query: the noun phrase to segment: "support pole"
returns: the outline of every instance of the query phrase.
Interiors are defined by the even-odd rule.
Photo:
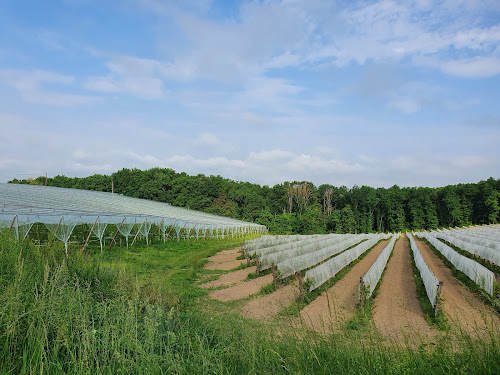
[[[133,246],[134,243],[143,226],[147,219],[145,219],[141,224],[133,240],[131,245],[129,246]]]
[[[362,305],[363,307],[365,302],[364,289],[364,284],[363,277],[360,277],[359,285],[358,290],[358,305],[362,307]]]
[[[440,299],[443,283],[443,281],[439,281],[438,287],[437,290],[435,304],[434,308],[434,312],[435,316],[439,313],[441,306]]]
[[[304,294],[303,280],[301,271],[297,271],[295,275],[296,275],[299,284],[300,296],[300,300],[303,301],[304,301],[304,297],[305,293]]]
[[[126,217],[124,217],[117,230],[115,233],[115,234],[110,244],[109,248],[111,248],[111,247],[115,241],[115,239],[122,225],[125,220]]]
[[[273,285],[274,289],[276,289],[277,283],[276,267],[273,261],[271,265],[273,280]]]
[[[10,225],[8,229],[8,232],[10,232],[12,228],[17,217],[17,213],[16,216],[15,214]]]
[[[94,228],[96,224],[99,219],[99,217],[98,215],[91,229],[87,238],[83,247],[80,252],[84,252],[87,245],[92,234]],[[102,247],[101,250],[102,252]]]

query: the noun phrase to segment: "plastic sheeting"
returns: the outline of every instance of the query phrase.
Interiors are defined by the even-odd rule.
[[[373,246],[379,241],[384,239],[388,239],[391,235],[382,233],[383,234],[378,234],[374,237],[363,242],[353,248],[346,251],[341,254],[330,259],[324,263],[317,266],[307,271],[305,275],[305,280],[309,280],[311,283],[309,289],[311,291],[319,287],[332,278],[345,267],[351,263]]]
[[[379,281],[386,266],[388,260],[391,254],[394,247],[395,241],[400,237],[400,233],[393,235],[390,241],[382,251],[372,265],[366,274],[362,278],[362,285],[367,288],[368,292],[367,299],[371,296]]]
[[[317,235],[265,235],[245,242],[243,249],[249,255],[253,255],[259,253],[264,249],[282,244],[307,240],[320,237],[325,235],[321,235],[315,234]]]
[[[493,295],[493,288],[494,276],[493,272],[489,270],[475,261],[458,253],[454,250],[427,232],[423,232],[415,234],[419,237],[424,238],[428,241],[452,263],[456,269],[464,273],[491,296]]]
[[[333,256],[342,252],[348,248],[366,239],[374,236],[375,235],[361,234],[356,235],[351,235],[343,241],[323,247],[316,251],[297,256],[289,257],[276,265],[283,278],[290,276],[297,272],[311,267]]]
[[[285,251],[291,250],[295,248],[300,248],[305,246],[314,244],[318,244],[318,246],[323,242],[337,238],[339,238],[343,235],[337,234],[331,234],[327,235],[322,235],[309,238],[301,240],[289,242],[264,248],[260,248],[253,251],[259,258],[263,257],[280,252]]]
[[[437,302],[437,295],[439,286],[439,282],[438,278],[434,275],[426,263],[421,254],[411,234],[407,232],[407,236],[410,241],[410,247],[412,251],[415,264],[420,273],[421,278],[425,287],[427,295],[432,306],[435,307]]]

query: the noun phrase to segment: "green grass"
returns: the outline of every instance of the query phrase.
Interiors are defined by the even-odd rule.
[[[219,250],[236,247],[242,240],[204,241],[187,241],[127,249],[117,247],[88,256],[71,250],[69,257],[64,256],[64,246],[55,243],[39,248],[25,242],[17,243],[5,234],[0,239],[0,374],[311,374],[443,374],[456,373],[471,374],[498,373],[500,368],[500,342],[498,332],[493,332],[489,338],[480,340],[465,336],[453,342],[441,341],[432,346],[415,348],[383,341],[369,331],[360,335],[347,335],[343,332],[326,337],[304,330],[290,329],[285,322],[268,325],[246,319],[224,308],[225,304],[209,300],[195,284],[206,258]],[[351,329],[356,332],[358,322],[353,322]]]

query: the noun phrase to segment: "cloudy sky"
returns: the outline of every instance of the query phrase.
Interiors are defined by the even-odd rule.
[[[438,186],[500,177],[500,0],[339,1],[315,0],[252,1],[182,0],[4,0],[0,2],[0,181],[43,175],[89,176],[96,173],[109,174],[124,167],[145,169],[158,166],[194,174],[218,174],[231,179],[271,185],[288,180],[309,180],[316,184],[388,186]]]

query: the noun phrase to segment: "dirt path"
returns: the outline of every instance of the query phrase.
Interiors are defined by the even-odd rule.
[[[437,278],[443,282],[441,293],[441,297],[443,301],[442,307],[445,314],[451,327],[456,330],[462,330],[470,334],[478,334],[482,331],[487,335],[489,329],[493,328],[497,330],[500,329],[500,320],[497,314],[471,293],[454,277],[451,271],[437,255],[422,241],[415,238],[415,241],[424,259],[431,270]]]
[[[236,258],[241,255],[241,248],[237,246],[237,248],[229,250],[225,250],[220,252],[213,256],[208,258],[208,262],[206,263],[204,268],[210,270],[230,270],[237,267],[242,264],[246,262],[246,260],[237,260]]]
[[[250,301],[243,306],[241,313],[244,317],[262,320],[267,320],[277,315],[281,310],[290,305],[295,301],[300,292],[298,286],[295,284],[289,284],[267,295],[258,297]]]
[[[319,296],[311,303],[301,310],[301,317],[307,326],[316,330],[326,333],[340,329],[344,325],[346,320],[352,317],[355,313],[358,296],[359,279],[366,273],[372,264],[383,249],[387,245],[388,241],[383,241],[373,248],[370,252],[333,286]]]
[[[381,332],[383,336],[402,341],[409,339],[421,341],[431,338],[437,334],[437,330],[431,328],[425,320],[423,311],[419,302],[411,263],[411,252],[406,235],[403,235],[396,241],[392,256],[389,260],[386,270],[383,276],[377,296],[374,300],[373,317],[376,328]]]
[[[245,279],[250,273],[254,273],[257,267],[253,266],[247,268],[232,272],[223,275],[216,280],[211,281],[200,285],[199,286],[207,289],[213,287],[228,286],[235,283],[239,282]]]
[[[273,280],[273,276],[270,274],[247,281],[242,282],[234,286],[225,289],[217,290],[210,292],[209,296],[214,299],[225,302],[239,299],[247,297],[260,291],[261,288],[266,285],[271,283]]]

